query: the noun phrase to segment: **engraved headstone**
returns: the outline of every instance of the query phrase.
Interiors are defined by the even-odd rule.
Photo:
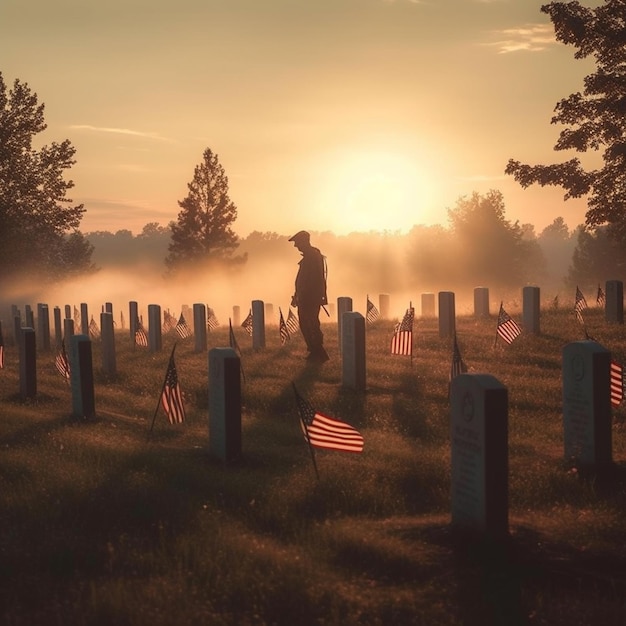
[[[460,374],[452,380],[450,389],[451,407],[451,492],[452,524],[455,528],[481,534],[494,540],[508,535],[508,389],[494,377],[487,374]]]
[[[265,348],[266,344],[265,331],[265,311],[264,302],[260,300],[252,300],[252,307],[253,322],[252,335],[253,348],[257,350]]]
[[[477,318],[487,318],[490,316],[489,297],[489,289],[486,287],[476,287],[474,290],[474,316]]]
[[[605,320],[608,322],[613,323],[624,324],[624,319],[623,290],[623,285],[622,281],[616,280],[606,281],[605,300]]]
[[[92,420],[96,417],[92,354],[92,344],[88,335],[79,334],[71,336],[70,343],[70,352],[68,356],[71,365],[70,382],[72,397],[72,418]]]
[[[439,292],[438,297],[439,323],[439,338],[450,338],[454,336],[456,323],[455,316],[455,294],[452,292]]]
[[[342,325],[342,347],[341,351],[342,361],[342,386],[360,391],[364,391],[366,387],[366,363],[365,340],[365,320],[364,316],[357,312],[348,311],[343,314]]]
[[[536,286],[525,286],[523,289],[523,309],[522,318],[524,330],[528,333],[539,335],[540,333],[540,288]]]
[[[240,360],[233,348],[219,347],[209,350],[208,355],[209,387],[209,451],[212,456],[222,461],[226,462],[234,460],[240,456],[242,449]]]
[[[612,460],[612,423],[610,399],[610,376],[611,352],[596,342],[587,340],[569,343],[563,348],[562,355],[564,452],[565,460],[581,466],[597,466],[610,464]]]

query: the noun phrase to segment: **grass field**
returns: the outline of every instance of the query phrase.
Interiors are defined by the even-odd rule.
[[[393,321],[380,321],[367,328],[367,391],[361,394],[342,387],[335,325],[324,325],[331,361],[321,366],[307,366],[300,337],[281,347],[276,327],[267,329],[267,348],[254,353],[249,336],[238,331],[245,381],[242,387],[243,454],[241,460],[225,465],[208,456],[208,373],[206,353],[193,353],[193,338],[177,343],[176,362],[187,409],[187,422],[172,427],[160,410],[151,439],[147,437],[175,336],[166,336],[162,353],[132,347],[126,330],[116,332],[117,376],[102,375],[100,344],[93,344],[97,420],[91,422],[71,421],[71,392],[54,367],[54,354],[38,354],[38,395],[36,401],[22,402],[19,397],[19,371],[15,347],[7,346],[5,368],[0,371],[0,597],[3,625],[115,624],[316,625],[450,625],[471,624],[614,625],[626,623],[626,463],[625,408],[614,410],[612,471],[598,475],[584,475],[563,461],[561,350],[566,343],[584,338],[571,310],[543,311],[541,336],[521,336],[510,346],[494,346],[496,319],[456,318],[460,352],[472,371],[490,373],[507,386],[509,398],[509,455],[510,541],[496,546],[463,540],[450,530],[450,449],[448,383],[452,341],[439,338],[437,320],[416,319],[414,358],[389,355]],[[292,381],[317,409],[353,424],[365,437],[364,453],[317,452],[318,481],[298,421]],[[626,363],[625,327],[606,324],[598,310],[586,314],[588,332]],[[228,328],[221,327],[209,334],[209,348],[228,345]]]

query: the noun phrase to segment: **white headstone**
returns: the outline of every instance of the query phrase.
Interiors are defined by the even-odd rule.
[[[439,321],[439,338],[450,338],[454,336],[456,323],[455,316],[455,294],[452,292],[439,292],[438,297]]]
[[[365,318],[360,313],[356,312],[347,311],[343,314],[342,323],[342,345],[341,349],[342,361],[342,386],[360,391],[364,391],[366,387],[366,364],[365,341]]]

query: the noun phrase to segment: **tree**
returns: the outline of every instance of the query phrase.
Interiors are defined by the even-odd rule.
[[[90,249],[77,232],[84,210],[83,205],[71,206],[72,200],[65,196],[73,186],[73,181],[64,179],[64,174],[74,163],[75,150],[69,140],[44,146],[38,150],[32,147],[34,137],[45,130],[44,105],[38,103],[37,95],[25,84],[16,79],[9,93],[0,72],[0,281],[25,273],[54,277],[65,269],[89,266]]]
[[[482,196],[475,191],[470,198],[463,197],[458,200],[455,208],[447,211],[452,232],[451,247],[447,255],[458,278],[476,283],[494,284],[498,286],[520,285],[537,276],[543,269],[544,260],[536,240],[524,240],[524,232],[518,223],[512,223],[505,218],[505,207],[502,193],[496,190],[491,190]]]
[[[557,40],[577,48],[575,59],[582,59],[593,56],[597,70],[584,79],[584,90],[573,94],[557,103],[551,123],[564,125],[554,150],[574,150],[581,153],[602,151],[602,167],[595,169],[585,169],[577,157],[558,164],[530,166],[512,159],[508,162],[505,172],[512,175],[524,188],[534,184],[560,186],[566,190],[565,199],[588,196],[586,222],[589,227],[623,220],[626,203],[626,26],[624,22],[625,0],[607,0],[603,5],[591,10],[576,2],[551,2],[541,7],[541,11],[549,15],[554,25]]]
[[[171,271],[185,266],[201,262],[207,264],[221,263],[229,264],[245,261],[245,257],[231,257],[238,244],[238,239],[231,227],[237,216],[237,208],[229,197],[228,179],[217,155],[208,148],[203,152],[203,162],[195,168],[193,180],[188,184],[188,196],[178,203],[181,208],[177,222],[171,224],[172,234],[166,264]]]

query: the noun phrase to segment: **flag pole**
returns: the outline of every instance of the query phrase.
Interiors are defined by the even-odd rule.
[[[300,407],[298,407],[298,411],[300,415],[300,421],[303,426],[305,433],[306,440],[309,448],[312,462],[318,482],[320,479],[319,474],[316,462],[314,450],[312,445],[310,442],[310,438],[308,432],[307,426],[305,421],[302,417]],[[299,395],[295,386],[292,380],[292,386],[297,399]]]
[[[163,394],[167,380],[167,374],[169,371],[169,365],[173,359],[174,353],[176,346],[176,341],[173,346],[169,361],[168,362],[168,367],[158,399],[154,414],[152,420],[151,426],[148,435],[148,439],[150,438],[155,422],[158,411],[161,404]]]
[[[501,301],[500,309],[499,311],[497,324],[496,329],[496,334],[495,336],[493,348],[495,348],[497,344],[498,338],[498,327],[500,318],[502,311],[503,305],[503,301]]]
[[[244,384],[246,383],[246,379],[241,357],[241,351],[236,349],[234,344],[230,346],[236,351],[234,352],[239,352],[238,357],[239,355],[240,361],[240,370]],[[229,343],[233,343],[236,344],[236,340],[233,329],[232,324],[231,318],[229,316]],[[239,348],[238,344],[236,348]]]
[[[413,332],[414,318],[414,314],[413,316],[411,328],[411,346],[410,365],[412,369],[413,363]],[[413,308],[412,305],[412,301],[410,301],[409,307],[412,311]]]

